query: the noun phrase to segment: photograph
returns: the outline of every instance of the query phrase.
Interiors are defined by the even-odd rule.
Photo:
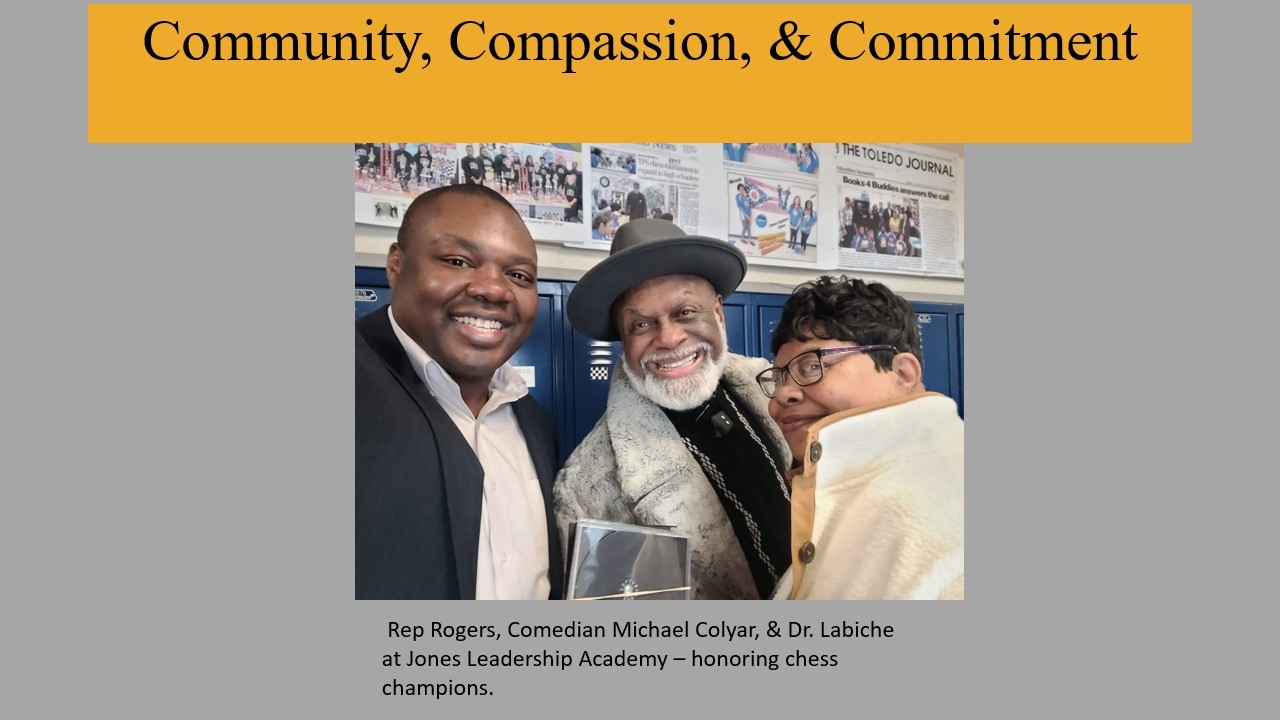
[[[840,214],[839,247],[862,253],[918,258],[923,257],[923,243],[920,228],[919,216],[920,212],[918,199],[899,195],[862,193],[843,196]]]
[[[411,143],[355,143],[355,190],[359,192],[393,196],[410,199],[425,191],[443,184],[452,184],[455,173],[452,144]]]
[[[728,227],[728,240],[737,246],[749,257],[766,257],[770,259],[809,262],[817,262],[817,237],[812,235],[818,220],[818,189],[816,185],[802,185],[786,179],[754,175],[730,173],[727,177],[728,205],[730,220]]]
[[[581,166],[581,144],[476,143],[461,145],[458,182],[484,185],[502,194],[524,217],[542,222],[582,223],[591,218],[584,216],[584,178]]]
[[[767,169],[816,175],[820,165],[817,152],[812,143],[722,143],[723,157],[726,162],[741,163]]]

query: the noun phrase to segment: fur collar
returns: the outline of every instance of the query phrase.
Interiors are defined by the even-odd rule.
[[[745,599],[759,597],[738,539],[716,493],[662,409],[636,392],[619,366],[614,373],[604,416],[567,461],[555,488],[557,518],[562,528],[582,517],[646,525],[670,526],[690,536],[693,597],[701,599]],[[755,385],[754,376],[768,366],[765,361],[730,354],[722,380],[747,405],[742,410],[758,416],[789,467],[790,455],[778,429],[767,416],[767,400]]]

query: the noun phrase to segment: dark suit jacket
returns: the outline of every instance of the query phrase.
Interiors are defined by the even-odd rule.
[[[386,307],[357,321],[355,339],[355,592],[356,599],[474,599],[484,471],[468,443],[414,371],[391,326]],[[524,437],[546,501],[551,597],[558,600],[563,590],[562,558],[551,503],[551,488],[557,470],[554,434],[548,414],[528,395],[513,404],[514,413]]]

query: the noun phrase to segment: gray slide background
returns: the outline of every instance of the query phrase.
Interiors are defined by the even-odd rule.
[[[619,718],[873,713],[889,716],[1239,717],[1270,695],[1274,523],[1269,336],[1275,233],[1268,223],[1275,131],[1271,11],[1236,3],[1195,9],[1195,144],[1187,146],[970,146],[966,149],[968,514],[968,599],[961,604],[357,603],[352,598],[351,146],[89,146],[85,139],[85,5],[48,3],[6,6],[3,72],[8,143],[3,274],[8,298],[2,383],[3,710],[3,717],[370,717],[587,715]],[[685,620],[735,623],[871,621],[896,626],[887,640],[453,642],[388,640],[386,622],[480,624]],[[838,652],[838,668],[705,670],[388,670],[380,662],[388,652],[499,651],[508,648],[645,652]],[[476,699],[383,698],[380,687],[392,680],[488,682],[495,695]]]

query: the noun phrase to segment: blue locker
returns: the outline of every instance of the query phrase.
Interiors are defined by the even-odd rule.
[[[773,335],[782,315],[782,307],[790,296],[781,294],[765,294],[761,293],[752,295],[752,305],[755,319],[754,328],[757,334],[756,341],[752,354],[757,357],[762,357],[772,363],[775,358],[772,348],[772,341]]]
[[[766,306],[758,307],[758,323],[760,335],[758,356],[766,358],[770,363],[774,362],[775,357],[772,347],[772,339],[782,314],[782,308],[778,306]]]
[[[384,268],[357,267],[355,275],[355,318],[358,319],[374,311],[390,302],[390,292]]]
[[[958,400],[958,369],[953,362],[955,355],[952,324],[956,311],[960,306],[947,304],[925,303],[911,303],[917,314],[917,320],[920,331],[922,351],[923,379],[926,390],[942,393]]]
[[[958,396],[959,413],[962,418],[964,417],[964,312],[957,313],[957,349],[956,362],[959,381]]]
[[[603,414],[606,406],[609,388],[616,365],[623,355],[621,342],[598,341],[587,337],[571,327],[565,317],[566,334],[569,338],[572,397],[572,408],[565,426],[568,431],[570,449],[577,446],[590,431]],[[572,287],[566,284],[565,293]]]
[[[554,352],[556,335],[555,326],[560,317],[558,305],[559,295],[558,286],[555,293],[545,292],[540,282],[537,314],[533,329],[527,339],[508,362],[523,376],[532,396],[551,414],[553,420],[563,415],[562,404],[564,393],[557,390],[563,373],[558,368],[559,354]]]
[[[736,293],[723,300],[723,306],[729,350],[734,353],[742,355],[749,355],[749,345],[748,341],[749,327],[747,320],[749,313],[749,296],[745,293]]]

